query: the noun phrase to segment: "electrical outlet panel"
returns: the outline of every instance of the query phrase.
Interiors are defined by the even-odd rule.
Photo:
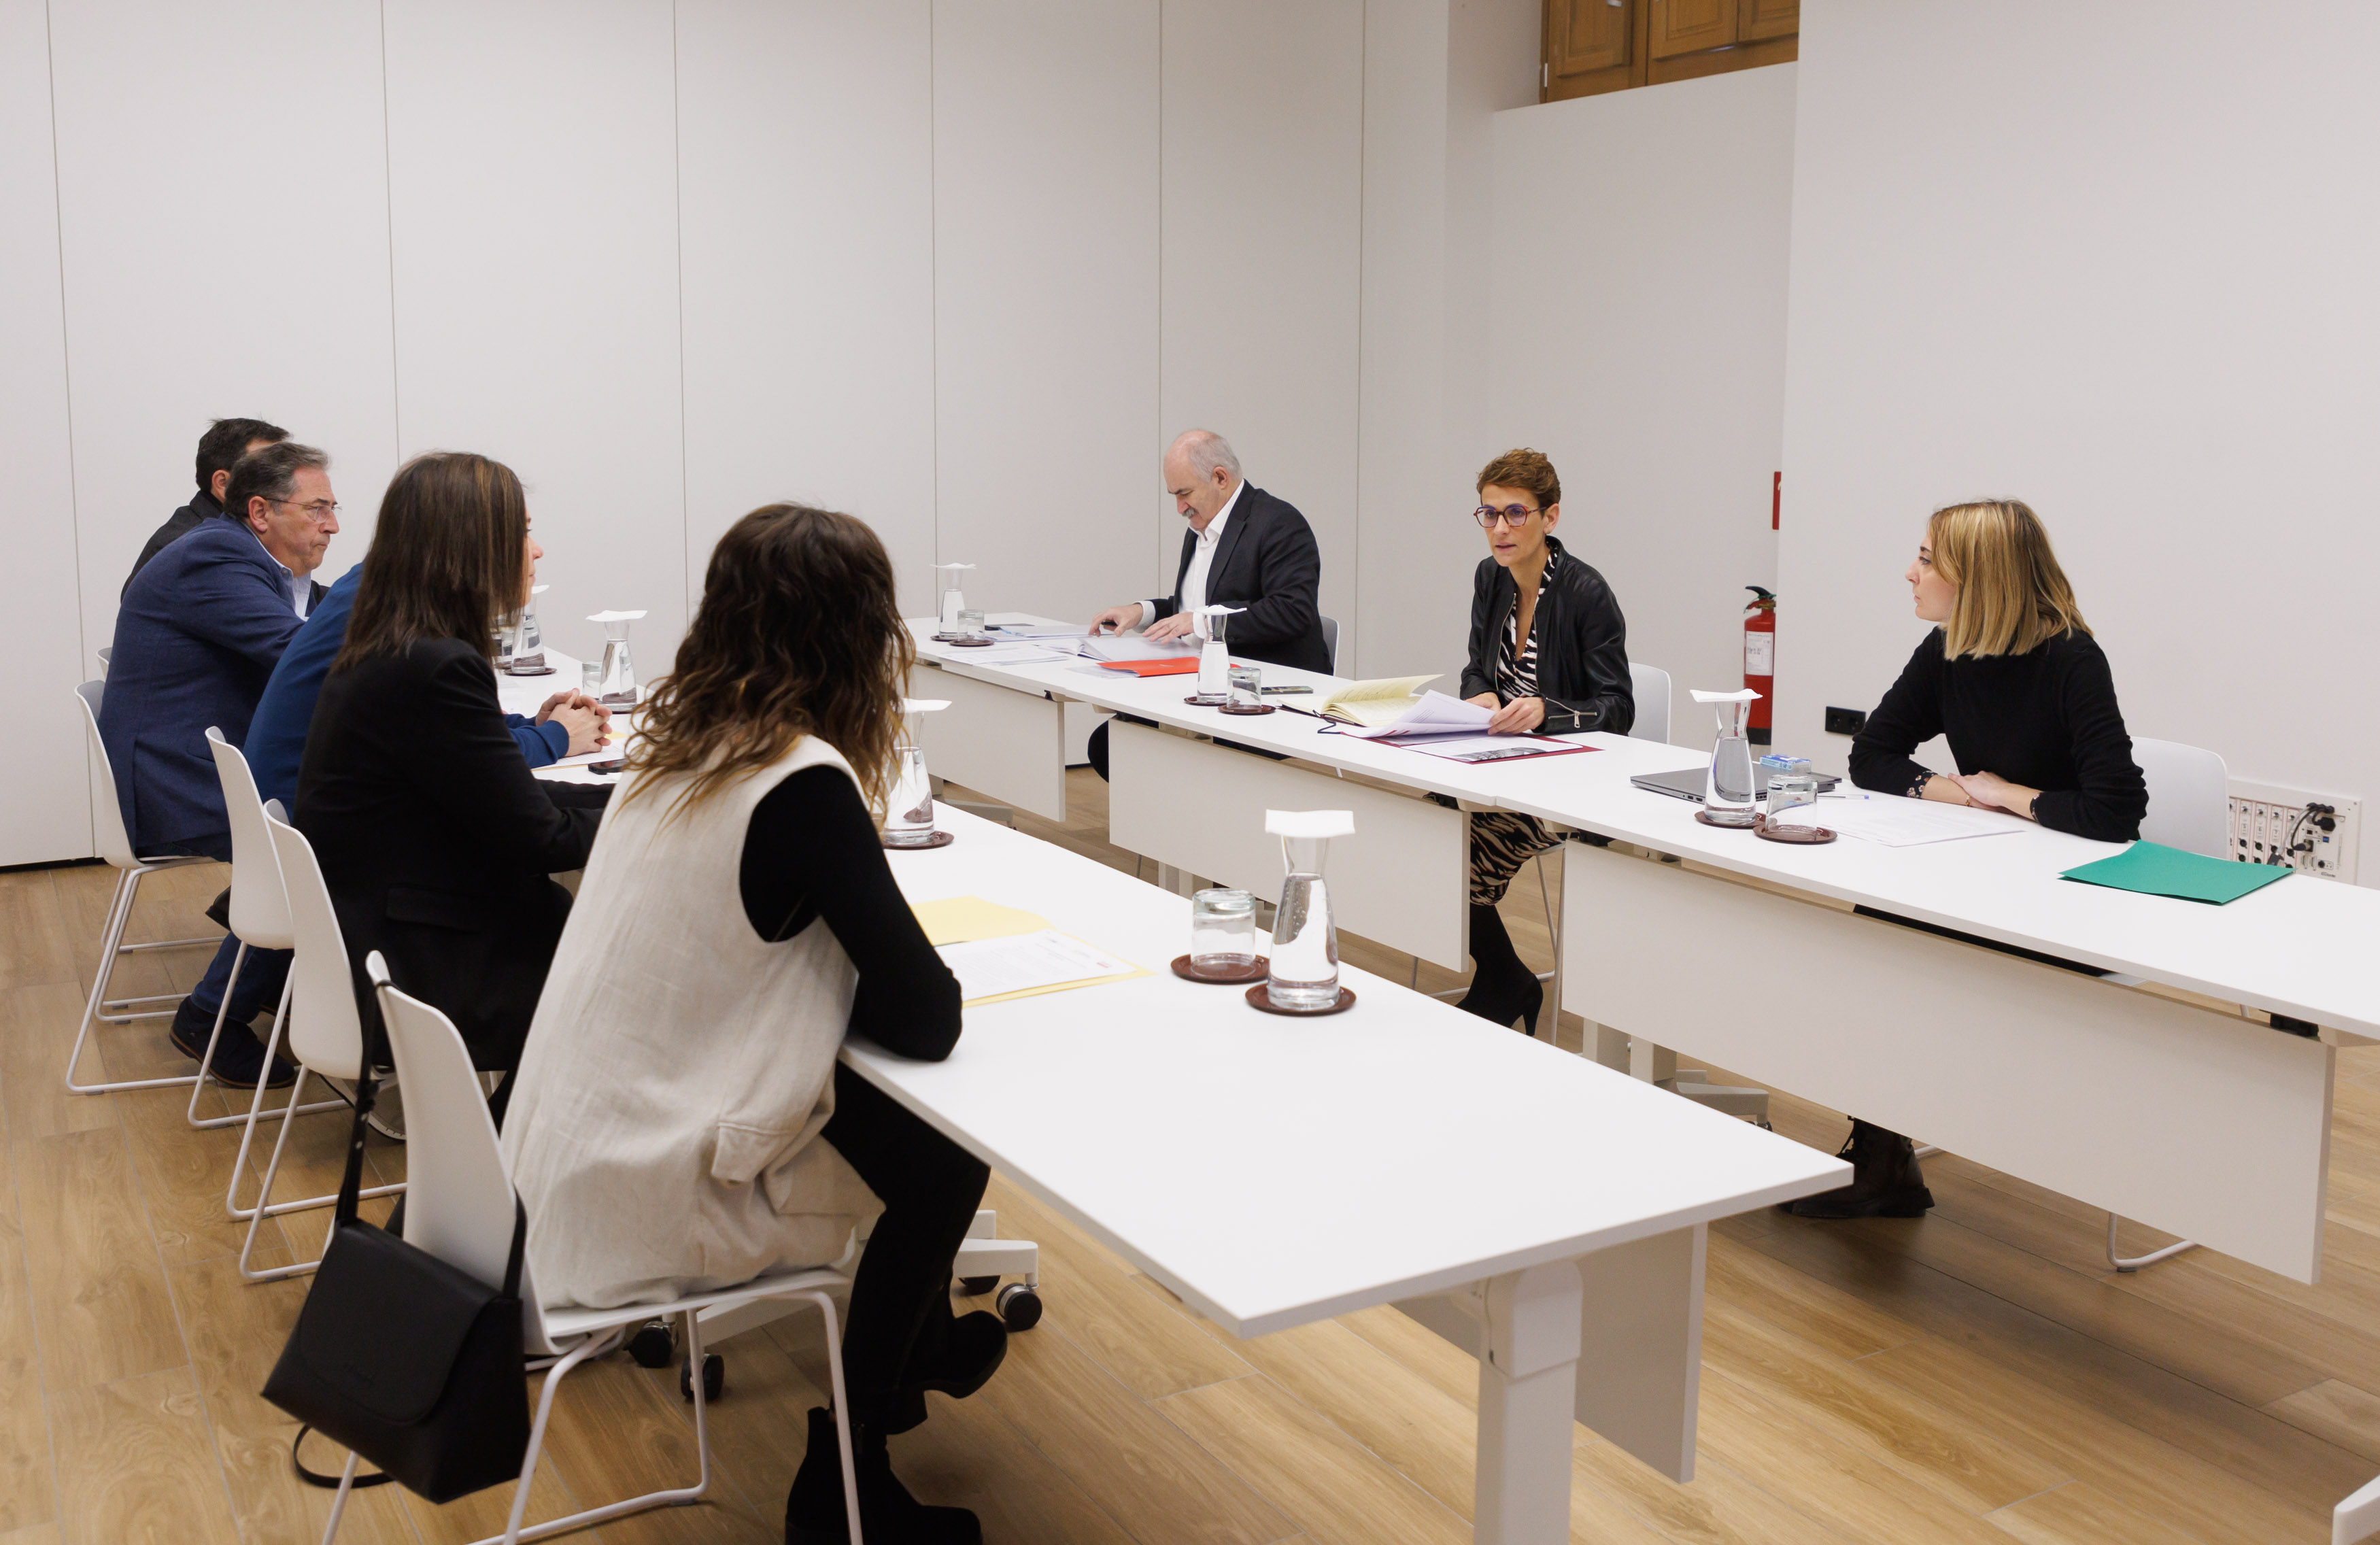
[[[2276,862],[2309,873],[2352,882],[2356,880],[2356,855],[2360,833],[2360,800],[2348,797],[2255,784],[2234,779],[2228,785],[2230,854],[2237,860],[2257,863]]]

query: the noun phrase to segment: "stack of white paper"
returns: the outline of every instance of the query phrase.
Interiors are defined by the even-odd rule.
[[[1421,696],[1412,706],[1388,724],[1374,726],[1347,726],[1341,733],[1361,738],[1380,738],[1419,736],[1470,735],[1484,733],[1492,718],[1491,710],[1431,689]]]
[[[1119,662],[1174,658],[1196,654],[1202,646],[1200,639],[1190,638],[1178,641],[1152,641],[1136,633],[1086,637],[1080,646],[1081,655],[1090,659]]]

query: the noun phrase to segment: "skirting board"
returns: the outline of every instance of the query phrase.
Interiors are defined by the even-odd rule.
[[[2319,1271],[2335,1051],[2246,1020],[1999,953],[1610,850],[1572,844],[1565,851],[1564,1008],[2080,1199],[2311,1283]]]
[[[1332,841],[1326,875],[1336,926],[1458,971],[1467,959],[1468,816],[1444,806],[1120,719],[1110,724],[1110,840],[1120,847],[1270,900],[1279,894],[1283,878],[1281,842],[1265,832],[1265,810],[1351,809],[1354,815],[1354,834]]]

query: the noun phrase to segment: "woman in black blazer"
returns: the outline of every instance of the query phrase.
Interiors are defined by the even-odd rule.
[[[1488,463],[1475,481],[1481,502],[1474,514],[1485,530],[1491,554],[1476,568],[1468,659],[1461,682],[1465,700],[1492,711],[1491,734],[1564,733],[1597,730],[1623,734],[1633,725],[1633,706],[1622,615],[1602,575],[1567,552],[1551,534],[1560,518],[1560,482],[1548,458],[1534,449],[1515,449]],[[1530,1034],[1542,1004],[1542,987],[1511,943],[1496,906],[1523,863],[1559,844],[1559,835],[1536,818],[1510,812],[1480,812],[1473,815],[1469,907],[1474,980],[1460,1007]]]
[[[571,899],[549,876],[584,867],[610,788],[549,783],[533,777],[505,725],[492,668],[492,624],[525,604],[540,551],[530,538],[523,487],[509,468],[477,455],[443,453],[419,457],[401,468],[384,496],[344,645],[324,681],[310,727],[296,795],[295,822],[314,845],[352,958],[365,1025],[377,1027],[377,1010],[361,968],[370,951],[382,952],[397,986],[449,1014],[481,1069],[510,1071],[516,1064]]]

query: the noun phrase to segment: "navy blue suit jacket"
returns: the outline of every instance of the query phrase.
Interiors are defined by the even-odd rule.
[[[283,571],[249,529],[212,519],[166,547],[140,570],[122,597],[99,722],[134,851],[149,852],[221,838],[229,831],[220,785],[203,732],[215,725],[234,746],[243,745],[253,712],[274,665],[299,627]]]
[[[358,563],[322,596],[275,666],[256,710],[243,749],[263,800],[281,799],[292,810],[307,736],[324,679],[342,647],[363,567]],[[505,722],[530,768],[555,762],[568,748],[568,732],[561,724],[536,724],[520,715],[505,714]]]

